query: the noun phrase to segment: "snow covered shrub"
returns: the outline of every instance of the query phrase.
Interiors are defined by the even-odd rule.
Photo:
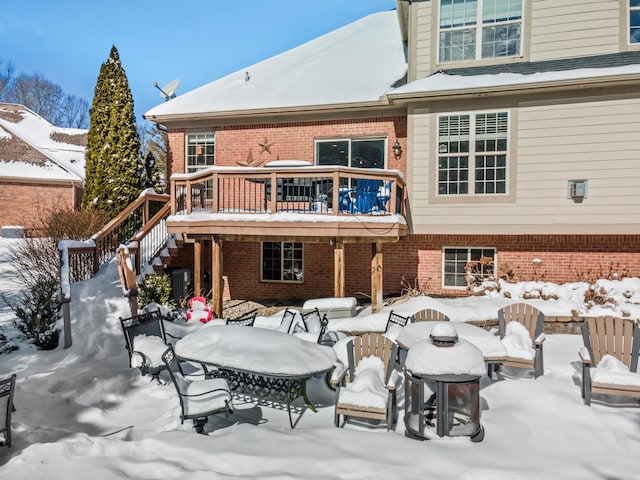
[[[59,330],[56,326],[61,305],[58,295],[58,283],[56,279],[48,278],[43,276],[38,279],[29,291],[27,291],[17,303],[8,303],[18,318],[15,322],[18,329],[29,338],[33,340],[37,347],[44,350],[48,350],[58,347]]]
[[[164,273],[162,274],[154,274],[146,276],[143,282],[138,287],[139,291],[138,300],[140,308],[144,308],[149,304],[153,302],[162,305],[175,306],[175,302],[171,297],[172,286],[171,285],[171,278],[168,274]]]

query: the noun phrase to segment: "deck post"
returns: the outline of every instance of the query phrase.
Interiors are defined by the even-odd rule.
[[[194,271],[193,275],[194,279],[194,296],[198,296],[201,294],[202,264],[202,245],[201,240],[195,239],[193,246],[194,264]]]
[[[333,243],[334,243],[334,296],[340,298],[345,297],[345,263],[344,243],[342,239],[336,238]]]
[[[222,274],[223,271],[222,266],[222,242],[217,235],[211,235],[212,253],[212,272],[211,276],[212,288],[212,309],[214,313],[218,318],[222,318],[223,304],[223,296],[224,282]]]
[[[372,312],[377,312],[383,308],[383,242],[376,242],[372,244],[371,273],[371,292]]]

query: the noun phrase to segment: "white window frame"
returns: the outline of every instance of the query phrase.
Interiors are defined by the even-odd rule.
[[[317,138],[314,141],[314,164],[319,165],[318,145],[321,143],[338,142],[348,142],[347,163],[346,167],[351,167],[352,157],[352,146],[353,142],[364,141],[382,141],[384,145],[383,150],[383,165],[379,167],[370,167],[373,168],[378,168],[385,169],[389,158],[387,154],[388,148],[388,137],[377,135],[373,136],[363,136],[341,137]],[[369,167],[361,167],[365,169]]]
[[[523,56],[523,46],[525,22],[525,4],[526,0],[521,0],[521,15],[519,19],[499,21],[485,24],[483,18],[484,3],[494,0],[476,0],[476,12],[475,23],[464,25],[441,28],[441,22],[442,0],[437,0],[438,12],[436,17],[437,33],[437,55],[439,64],[447,63],[466,62],[505,58],[514,58]],[[520,24],[519,51],[512,55],[482,56],[483,46],[483,31],[487,28],[499,26],[514,25]],[[475,50],[473,58],[444,60],[441,54],[441,33],[468,30],[475,30],[474,34],[475,42]]]
[[[626,0],[627,2],[627,35],[627,45],[640,46],[640,25],[635,26],[633,27],[638,28],[638,41],[632,41],[631,34],[631,27],[632,29],[631,20],[632,12],[640,15],[640,1],[636,0]],[[638,5],[631,5],[635,2]]]
[[[300,242],[290,242],[285,241],[281,242],[261,242],[260,247],[260,278],[261,282],[280,283],[288,283],[299,284],[304,283],[304,243]],[[264,259],[264,245],[268,243],[270,244],[281,243],[280,270],[281,279],[270,279],[264,277],[263,261]],[[294,244],[294,249],[297,244],[302,254],[301,264],[300,279],[294,280],[288,279],[284,279],[285,275],[285,257],[282,253],[284,252],[284,244]]]
[[[504,197],[509,196],[510,159],[511,137],[510,138],[512,116],[510,110],[500,109],[498,110],[487,110],[467,112],[451,112],[441,113],[436,116],[436,123],[435,156],[436,161],[435,170],[435,196],[441,198],[467,197],[484,198]],[[493,151],[477,152],[476,147],[477,134],[476,127],[476,119],[479,115],[498,114],[507,114],[506,149]],[[504,192],[475,193],[476,158],[482,156],[498,156],[505,155],[505,165]],[[469,115],[469,152],[442,152],[440,144],[440,122],[443,117],[460,117]],[[468,158],[467,193],[440,193],[440,159],[458,156],[465,153]],[[494,177],[494,181],[499,180]]]
[[[467,286],[466,280],[464,285],[446,285],[446,278],[445,268],[446,260],[446,250],[467,250],[467,258],[465,264],[471,261],[471,250],[493,250],[493,270],[487,277],[491,275],[495,277],[498,263],[498,250],[496,247],[486,246],[474,246],[470,247],[464,246],[446,246],[442,248],[441,280],[441,285],[443,289],[466,290]],[[461,275],[456,272],[456,276]]]
[[[215,131],[204,131],[202,132],[187,132],[185,136],[185,173],[192,173],[197,172],[215,165]],[[202,165],[193,165],[188,162],[193,155],[189,153],[192,138],[202,139],[202,141],[195,141],[195,148],[201,147],[205,149],[204,155],[205,160],[209,157],[211,157],[213,163]],[[207,146],[211,144],[212,150],[212,154],[207,154],[206,152]],[[208,142],[210,136],[212,141]]]

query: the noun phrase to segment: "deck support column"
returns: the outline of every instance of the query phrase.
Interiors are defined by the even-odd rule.
[[[221,319],[223,308],[223,291],[224,287],[222,261],[223,261],[222,252],[222,242],[217,235],[211,235],[212,253],[212,267],[211,271],[212,293],[212,309],[215,316]]]
[[[198,296],[201,294],[202,264],[202,245],[201,240],[195,239],[193,246],[193,253],[194,257],[193,261],[194,269],[193,275],[194,279],[194,286],[193,288],[194,296]]]
[[[344,243],[342,239],[335,238],[334,241],[334,296],[340,298],[345,297],[345,262]]]
[[[371,273],[371,292],[372,312],[379,312],[383,307],[383,242],[376,242],[372,244]]]

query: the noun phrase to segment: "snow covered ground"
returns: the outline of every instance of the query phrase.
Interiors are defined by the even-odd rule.
[[[640,405],[631,399],[596,399],[591,407],[584,406],[580,394],[578,350],[583,343],[579,335],[549,334],[545,343],[545,375],[533,381],[531,374],[506,369],[503,378],[482,380],[481,401],[485,440],[475,444],[464,438],[446,438],[419,442],[405,437],[402,416],[403,396],[400,388],[400,419],[394,431],[349,423],[341,430],[333,426],[333,393],[318,380],[310,389],[310,397],[318,406],[318,413],[304,411],[294,431],[289,428],[287,412],[235,398],[236,413],[228,418],[214,416],[207,426],[208,436],[194,434],[190,421],[180,425],[178,400],[172,384],[158,385],[129,367],[118,316],[127,316],[127,303],[122,297],[115,266],[112,262],[90,281],[72,285],[72,313],[73,347],[44,352],[16,338],[17,351],[0,355],[0,377],[18,373],[13,424],[13,447],[0,449],[0,478],[16,480],[44,477],[48,480],[77,478],[114,479],[211,479],[215,478],[318,479],[454,478],[459,479],[640,479],[637,455],[640,450]],[[367,309],[354,319],[332,321],[331,327],[384,328],[389,309],[405,314],[429,306],[440,307],[456,321],[494,319],[496,310],[512,300],[497,295],[446,300],[422,297],[388,307],[384,312],[369,316]],[[529,300],[549,315],[570,315],[572,309],[585,309],[580,303],[581,286],[544,286],[558,295],[558,300]],[[638,318],[639,279],[625,279],[623,286],[619,281],[611,292],[620,302],[592,308],[591,313],[625,311]],[[0,239],[0,291],[8,295],[17,288],[8,281],[11,275],[5,256],[6,245],[13,240]],[[0,332],[15,337],[11,311],[0,305]],[[172,325],[174,332],[183,335],[201,326],[198,321],[192,325]],[[272,327],[273,318],[258,318],[257,326]],[[512,288],[536,290],[542,285],[519,285]]]

